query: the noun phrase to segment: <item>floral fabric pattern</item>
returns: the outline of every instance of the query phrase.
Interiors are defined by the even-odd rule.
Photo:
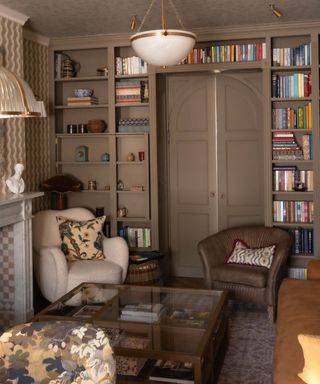
[[[103,216],[86,221],[74,221],[57,215],[57,222],[59,226],[60,237],[62,242],[61,248],[68,261],[83,260],[100,259],[100,260],[104,259],[103,248],[103,236],[102,229],[106,217]]]
[[[54,322],[35,322],[18,325],[4,332],[0,338],[0,382],[4,384],[34,384],[114,384],[116,379],[116,364],[106,332],[89,324],[70,321],[56,321]]]

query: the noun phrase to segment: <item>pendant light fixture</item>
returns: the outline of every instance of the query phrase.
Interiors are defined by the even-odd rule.
[[[157,66],[165,66],[176,65],[185,57],[186,57],[195,44],[196,36],[194,33],[186,31],[175,7],[172,0],[169,1],[177,19],[182,29],[167,29],[165,15],[165,0],[161,0],[162,14],[162,29],[140,32],[140,31],[156,0],[152,0],[148,9],[142,21],[137,33],[130,37],[131,44],[137,55],[148,63]]]
[[[33,117],[45,117],[46,115],[43,101],[37,101],[30,87],[25,81],[3,66],[3,53],[0,51],[0,118]]]

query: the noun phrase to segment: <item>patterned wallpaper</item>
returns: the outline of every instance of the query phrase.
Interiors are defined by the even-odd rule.
[[[27,191],[37,191],[42,181],[50,177],[50,156],[49,133],[49,117],[45,118],[35,118],[27,119],[25,123],[26,127],[25,132],[26,167],[24,175]],[[30,40],[24,39],[24,76],[37,98],[45,102],[46,110],[48,115],[49,101],[49,82],[48,59],[48,47]],[[47,209],[50,205],[48,197],[44,197],[33,200],[33,211]]]
[[[25,164],[25,121],[22,119],[9,119],[4,121],[0,127],[0,192],[6,193],[5,179],[13,173],[14,166],[17,162],[21,162]],[[22,26],[17,23],[0,16],[0,46],[3,50],[4,56],[4,63],[5,67],[11,70],[18,75],[23,77],[23,33]]]

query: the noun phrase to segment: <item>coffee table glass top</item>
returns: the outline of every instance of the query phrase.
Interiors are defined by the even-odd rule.
[[[161,287],[99,284],[83,283],[35,316],[35,320],[55,319],[76,320],[93,323],[106,329],[113,346],[120,350],[125,354],[131,349],[147,351],[168,351],[194,355],[200,353],[206,342],[206,338],[211,335],[226,301],[226,293],[221,291],[202,290]]]

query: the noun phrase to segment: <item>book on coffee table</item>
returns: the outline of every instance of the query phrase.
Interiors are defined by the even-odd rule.
[[[157,360],[155,364],[151,369],[149,377],[149,380],[168,382],[183,384],[194,384],[194,370],[191,363],[187,362],[179,362],[168,360]]]

